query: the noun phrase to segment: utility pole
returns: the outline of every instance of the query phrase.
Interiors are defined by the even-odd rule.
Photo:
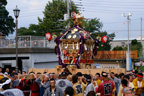
[[[127,24],[128,36],[128,43],[127,56],[126,69],[126,71],[130,71],[130,50],[129,47],[130,49],[129,44],[130,44],[129,39],[129,24],[130,18],[129,17],[133,15],[130,13],[127,14],[129,15],[122,14],[123,17],[127,17]]]
[[[70,17],[70,4],[69,0],[67,0],[67,17],[68,21]],[[67,29],[68,27],[69,29],[70,23],[69,21],[67,27],[68,25]]]
[[[129,39],[129,23],[130,19],[128,15],[127,17],[127,21],[128,31],[128,50],[127,55],[128,53],[127,64],[127,71],[130,71],[130,50],[129,47],[130,49],[129,44],[130,44]]]
[[[141,18],[141,45],[142,43],[142,16]]]
[[[142,37],[142,16],[141,19],[141,44],[143,44],[142,39],[143,35]],[[141,59],[143,59],[143,48],[142,51]]]

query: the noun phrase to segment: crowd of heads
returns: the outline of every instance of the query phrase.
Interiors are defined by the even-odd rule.
[[[84,91],[80,91],[86,96],[97,96],[95,95],[100,96],[96,93],[100,93],[97,91],[101,89],[96,90],[95,87],[96,89],[95,85],[98,89],[100,87],[98,86],[103,82],[109,80],[113,81],[115,86],[114,87],[116,86],[117,82],[121,81],[119,85],[118,83],[118,87],[120,87],[120,84],[124,90],[123,89],[123,94],[125,94],[125,96],[134,96],[134,88],[128,87],[129,82],[133,82],[133,80],[137,78],[139,82],[143,80],[143,76],[142,72],[140,72],[138,73],[137,71],[126,74],[122,73],[118,74],[113,72],[108,73],[106,72],[96,73],[94,76],[90,74],[83,74],[80,72],[75,73],[77,74],[73,74],[66,68],[64,68],[63,72],[59,73],[60,74],[52,73],[43,72],[45,73],[36,72],[38,73],[32,72],[27,73],[26,71],[19,71],[19,73],[15,73],[17,72],[14,70],[10,73],[9,74],[9,70],[7,67],[6,69],[4,73],[5,74],[2,74],[2,70],[0,67],[0,89],[4,90],[3,91],[11,88],[17,88],[23,91],[22,88],[19,87],[19,85],[14,85],[14,87],[12,85],[15,81],[16,80],[21,79],[17,77],[21,75],[27,75],[29,74],[34,76],[35,77],[32,82],[35,80],[37,80],[35,84],[38,84],[39,86],[39,90],[40,90],[42,86],[47,85],[45,84],[50,85],[46,87],[44,93],[43,91],[43,96],[48,96],[44,94],[49,94],[45,92],[47,87],[48,88],[50,88],[50,92],[52,89],[56,89],[58,85],[59,87],[64,86],[65,86],[65,82],[71,82],[72,86],[67,86],[63,92],[64,96],[77,96],[73,94],[75,94],[75,90],[74,85],[79,84],[81,84],[81,87],[83,83],[85,85],[84,90]],[[41,80],[39,84],[37,78],[36,74],[43,75],[45,76],[41,79],[38,80]],[[89,86],[91,85],[89,84],[93,85],[93,89],[88,91],[87,93],[86,94],[83,92],[85,92],[88,90],[86,88]],[[111,93],[114,94],[116,96],[118,96],[119,91],[116,87],[117,93]],[[25,77],[20,80],[19,83],[20,85],[23,79],[24,79],[26,83],[26,79]],[[61,80],[66,80],[64,79],[69,80],[64,82],[60,81]],[[29,90],[33,92],[31,88],[28,88]],[[100,84],[99,84],[97,80],[100,80]],[[27,85],[28,87],[33,86],[31,85]],[[115,78],[120,81],[115,81],[116,79]],[[30,80],[27,80],[27,82],[30,82]],[[42,91],[38,91],[40,95],[40,93]],[[53,94],[58,94],[56,93],[50,93]],[[127,94],[131,94],[132,95],[127,95]],[[56,83],[61,82],[58,84]],[[59,90],[61,90],[60,87]],[[23,86],[25,86],[24,84]],[[1,94],[0,96],[2,96]],[[48,89],[47,90],[49,91]]]

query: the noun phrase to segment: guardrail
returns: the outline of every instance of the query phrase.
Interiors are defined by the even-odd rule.
[[[55,46],[55,45],[54,41],[48,41],[45,37],[39,36],[18,36],[18,48],[54,48]],[[0,48],[15,48],[16,47],[15,36],[11,36],[7,37],[1,36],[0,39]]]

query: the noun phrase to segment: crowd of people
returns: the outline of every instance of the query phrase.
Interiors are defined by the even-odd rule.
[[[94,77],[90,74],[83,74],[80,72],[73,74],[66,68],[64,68],[62,72],[60,74],[52,73],[46,73],[48,72],[40,73],[41,72],[35,73],[34,72],[26,73],[25,71],[17,73],[16,73],[14,69],[10,74],[8,67],[4,73],[2,73],[2,69],[0,67],[0,96],[144,96],[144,92],[143,89],[144,85],[143,74],[141,71],[137,72],[138,71],[130,72],[127,74],[122,73],[118,74],[116,74],[113,72],[108,73],[106,72],[96,73]],[[30,74],[35,78],[31,79],[27,79],[29,78],[24,77],[20,79],[19,76],[21,75],[25,75]],[[42,78],[38,77],[37,73],[39,76],[43,74],[45,76]]]

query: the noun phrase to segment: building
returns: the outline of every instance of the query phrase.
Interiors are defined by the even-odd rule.
[[[49,42],[49,41],[44,38],[46,37],[36,36],[19,36],[18,43],[18,66],[20,70],[28,71],[29,68],[37,68],[41,69],[48,68],[54,68],[57,64],[58,66],[58,60],[57,56],[54,51],[55,43],[52,41]],[[126,52],[124,51],[98,51],[98,54],[94,57],[93,66],[92,64],[91,68],[101,68],[106,69],[106,68],[110,69],[121,68],[125,68],[126,54]],[[0,67],[5,68],[10,67],[11,69],[15,69],[16,65],[16,56],[15,41],[14,37],[0,37]],[[133,64],[133,66],[137,59],[137,52],[130,52],[132,53],[131,56],[133,56],[132,61],[133,61],[132,64]],[[111,42],[112,48],[118,45],[121,45],[121,40],[117,41],[119,40]],[[82,65],[81,64],[81,68],[86,68],[86,66]],[[126,40],[125,41],[126,43]]]
[[[114,40],[110,42],[111,46],[111,51],[114,47],[118,46],[122,46],[122,42],[126,43],[123,45],[126,46],[127,46],[128,41],[127,39],[122,39],[124,40],[120,39],[122,40]],[[134,38],[139,42],[141,42],[141,37],[140,36],[138,38]],[[143,43],[144,37],[142,37],[142,46],[144,46],[144,41]],[[135,40],[133,39],[128,40],[131,42],[129,43],[131,43],[132,40]],[[144,52],[144,51],[143,50],[143,52]]]
[[[18,45],[18,66],[20,70],[23,70],[28,71],[29,68],[54,68],[54,66],[58,65],[58,60],[56,55],[55,54],[54,49],[55,43],[53,42],[54,41],[50,42],[43,37],[37,36],[19,36]],[[16,65],[16,57],[15,40],[11,38],[13,37],[1,38],[0,43],[0,67],[5,68],[9,67],[10,68],[15,69]]]

